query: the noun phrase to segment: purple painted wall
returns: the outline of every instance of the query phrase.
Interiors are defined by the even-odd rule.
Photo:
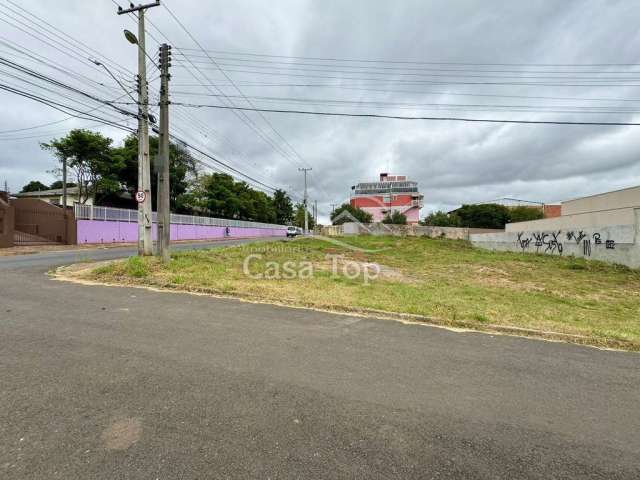
[[[77,220],[77,240],[78,244],[91,243],[132,243],[137,241],[137,223],[113,221],[85,220]],[[171,240],[196,240],[221,239],[225,237],[225,227],[196,225],[171,224]],[[279,236],[286,237],[286,229],[276,229],[249,227],[230,227],[230,238],[238,238]],[[157,239],[157,229],[155,223],[152,231],[153,239]]]

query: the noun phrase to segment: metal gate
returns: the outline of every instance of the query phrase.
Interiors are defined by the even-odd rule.
[[[16,245],[31,245],[52,243],[63,244],[75,244],[75,220],[73,209],[67,208],[66,213],[63,208],[38,199],[29,199],[25,198],[11,201],[14,207],[15,217],[14,241]]]

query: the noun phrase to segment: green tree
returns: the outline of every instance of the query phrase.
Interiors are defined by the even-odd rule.
[[[170,203],[172,211],[190,213],[188,203],[181,196],[187,193],[189,186],[197,179],[198,173],[196,161],[186,148],[174,143],[170,143]],[[121,166],[118,176],[128,191],[132,194],[138,189],[138,138],[134,134],[125,138],[123,146],[112,149],[112,156]],[[150,145],[152,206],[155,210],[157,203],[157,178],[156,161],[158,153],[158,136],[151,136],[149,140]]]
[[[118,174],[123,165],[121,161],[112,156],[111,146],[112,140],[99,133],[81,129],[73,129],[67,136],[60,139],[54,139],[48,143],[41,143],[41,148],[52,152],[61,163],[66,158],[68,167],[74,176],[79,189],[79,201],[84,204],[92,196],[97,202],[103,197],[120,189],[120,182]]]
[[[233,219],[239,217],[240,207],[240,200],[236,194],[235,183],[233,179],[230,175],[219,173],[213,173],[204,178],[202,184],[202,197],[200,201],[209,215],[216,217]]]
[[[301,202],[295,205],[294,225],[304,229],[305,220],[304,222],[305,216],[304,206]],[[309,230],[315,229],[315,224],[314,219],[310,211],[307,211],[308,225]]]
[[[61,189],[63,188],[63,184],[62,180],[56,180],[51,184],[49,188],[52,189]],[[73,187],[77,186],[75,183],[71,182],[67,182],[67,187]]]
[[[231,175],[220,173],[202,174],[199,178],[187,192],[179,197],[182,207],[199,214],[216,217],[270,223],[275,223],[277,219],[277,214],[273,199],[265,193],[251,188],[247,183],[235,181]]]
[[[505,206],[497,204],[480,204],[478,205],[464,205],[455,212],[460,219],[461,226],[472,228],[481,228],[500,229],[504,228],[505,224],[509,222],[511,217],[509,209]]]
[[[511,223],[527,221],[542,219],[544,215],[542,207],[517,206],[510,209],[510,221]]]
[[[388,212],[383,219],[382,223],[386,224],[407,225],[407,220],[406,215],[396,210],[394,210],[389,216]]]
[[[459,227],[461,223],[460,217],[455,213],[448,213],[441,211],[437,211],[430,214],[420,223],[423,225],[431,226],[452,227]]]
[[[369,213],[348,203],[344,203],[333,211],[330,217],[333,225],[339,225],[348,222],[354,221],[353,219],[361,223],[371,223],[374,217]]]
[[[276,216],[275,223],[282,225],[286,225],[292,222],[293,216],[293,205],[291,200],[284,190],[277,189],[274,193],[273,198],[273,204],[275,211]]]
[[[46,185],[41,182],[36,180],[32,180],[22,188],[21,193],[32,192],[46,190],[49,188]]]

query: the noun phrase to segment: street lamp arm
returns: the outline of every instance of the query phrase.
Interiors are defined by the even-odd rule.
[[[138,101],[132,96],[130,91],[128,91],[118,78],[112,73],[108,67],[99,61],[95,59],[89,58],[89,60],[93,63],[98,66],[102,66],[107,72],[117,83],[126,94],[138,105]]]

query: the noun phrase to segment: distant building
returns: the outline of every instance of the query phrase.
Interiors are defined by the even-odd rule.
[[[559,203],[555,204],[545,204],[543,208],[544,218],[553,218],[561,216],[562,207],[563,206]]]
[[[568,200],[561,202],[560,211],[561,215],[540,220],[507,224],[506,232],[533,231],[616,226],[636,224],[636,213],[640,207],[640,186],[636,186],[617,190]]]
[[[543,218],[553,218],[561,215],[561,207],[560,203],[546,204],[542,202],[526,200],[508,197],[503,197],[489,201],[475,203],[472,205],[495,204],[504,206],[508,208],[522,207],[526,207],[543,211]],[[449,214],[458,210],[458,209],[450,211]]]
[[[58,206],[62,205],[63,201],[63,188],[58,189],[54,189],[38,191],[18,193],[14,195],[19,198],[36,198]],[[79,192],[79,187],[75,186],[67,188],[67,206],[72,206],[76,203],[80,203]],[[93,198],[89,197],[85,203],[87,205],[93,205]]]
[[[359,183],[352,188],[353,192],[350,200],[350,204],[371,214],[374,222],[380,222],[388,214],[397,211],[405,215],[409,224],[415,224],[419,222],[419,212],[423,205],[423,195],[418,192],[418,182],[407,180],[406,176],[393,176],[382,172],[378,182],[369,182]]]

